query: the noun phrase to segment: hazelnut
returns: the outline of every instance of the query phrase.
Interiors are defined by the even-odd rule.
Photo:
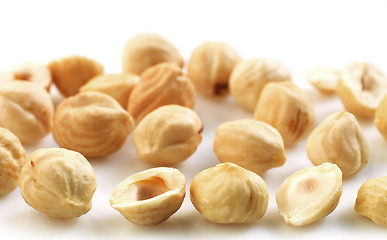
[[[375,115],[374,122],[378,130],[387,142],[387,96],[384,96],[382,100],[380,102],[376,109]]]
[[[340,76],[340,69],[332,67],[318,67],[309,70],[305,72],[305,76],[311,85],[321,92],[322,93],[327,94],[331,94],[336,92],[337,84],[339,80]]]

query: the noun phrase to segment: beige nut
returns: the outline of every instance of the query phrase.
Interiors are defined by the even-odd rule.
[[[0,195],[9,193],[16,189],[18,185],[18,179],[21,169],[23,165],[26,160],[26,155],[25,151],[18,138],[11,132],[7,129],[3,128],[0,128]]]
[[[357,213],[370,219],[377,224],[387,227],[387,214],[386,216],[387,208],[387,177],[387,176],[370,179],[363,183],[363,184],[358,191],[356,200],[354,208]]]
[[[22,64],[13,66],[7,71],[1,74],[0,75],[0,84],[4,81],[20,80],[24,81],[28,81],[39,85],[49,91],[52,82],[51,73],[49,69],[46,65],[39,64],[32,62],[27,62]]]
[[[129,221],[136,225],[151,226],[159,224],[165,221],[179,209],[185,197],[185,177],[178,169],[163,167],[157,167],[143,171],[130,176],[116,186],[111,196],[110,201],[111,206],[118,211]]]
[[[282,63],[276,60],[264,58],[262,59],[252,59],[239,62],[232,71],[230,78],[230,92],[232,96],[240,106],[248,111],[253,112],[257,103],[264,85],[270,82],[291,81],[292,79],[290,70]]]
[[[286,223],[293,226],[303,226],[317,221],[329,215],[337,206],[341,196],[342,190],[342,174],[339,168],[335,164],[327,163],[321,164],[323,165],[312,167],[308,167],[298,171],[286,178],[279,188],[276,194],[276,201],[281,215]]]
[[[44,148],[31,153],[28,157],[21,171],[19,182],[21,193],[26,203],[36,210],[54,218],[66,219],[71,218],[78,217],[88,212],[92,206],[92,198],[96,188],[96,180],[93,168],[86,159],[80,153],[73,151],[60,148]]]
[[[53,103],[49,94],[45,89],[36,84],[24,81],[15,81],[17,80],[7,82],[1,85],[0,92],[0,126],[8,129],[16,135],[23,144],[31,144],[35,143],[47,135],[51,130],[54,108]]]
[[[66,97],[72,96],[78,93],[81,86],[83,85],[92,78],[103,73],[103,66],[99,63],[94,60],[81,56],[70,56],[57,60],[51,61],[48,66],[51,72],[52,77],[53,81],[60,92]]]
[[[267,186],[264,180],[258,175],[252,172],[232,163],[223,163],[202,171],[195,176],[190,187],[190,195],[192,203],[199,213],[200,213],[208,220],[215,223],[229,224],[234,223],[242,223],[251,222],[260,219],[265,213],[267,209],[269,196]]]
[[[266,84],[262,92],[254,113],[254,119],[268,123],[279,131],[283,139],[285,146],[290,146],[295,144],[299,141],[306,137],[308,133],[312,130],[316,120],[315,116],[315,112],[311,101],[305,93],[293,83],[289,81],[284,81],[282,82],[273,82]]]
[[[339,68],[329,67],[318,67],[309,70],[305,72],[305,76],[311,85],[321,92],[325,94],[332,94],[336,92],[337,84],[339,80],[341,71]]]
[[[387,142],[387,96],[384,96],[377,108],[375,114],[374,122],[378,130]]]
[[[77,151],[86,156],[91,157],[103,156],[114,152],[120,149],[133,127],[133,121],[129,113],[124,110],[112,97],[102,93],[90,91],[80,93],[72,97],[67,98],[61,102],[58,106],[54,116],[54,123],[52,133],[55,140],[61,147]]]
[[[338,112],[329,116],[325,119],[312,131],[307,140],[306,145],[306,152],[311,162],[315,165],[319,165],[325,162],[335,163],[342,171],[343,177],[347,177],[356,173],[365,167],[370,157],[370,149],[366,138],[361,128],[354,115],[347,112]]]
[[[387,79],[383,73],[374,65],[366,62],[354,62],[345,67],[342,71],[340,77],[337,87],[337,92],[346,110],[354,114],[355,116],[367,118],[373,118],[377,107],[381,100],[387,93]]]
[[[130,94],[139,81],[139,76],[133,74],[129,74],[123,73],[125,74],[105,74],[94,77],[90,80],[84,85],[80,88],[80,92],[89,91],[95,91],[104,93],[109,95],[119,102],[122,107],[126,109]]]
[[[209,97],[221,97],[227,95],[229,91],[229,79],[231,72],[234,67],[241,59],[239,55],[227,44],[222,42],[205,42],[194,50],[189,61],[187,73],[189,77],[195,85],[195,87],[202,95]]]
[[[214,151],[217,156],[219,161],[223,163],[228,162],[232,162],[258,174],[263,173],[272,168],[282,166],[285,162],[286,158],[283,141],[281,135],[277,130],[268,124],[259,121],[248,119],[231,121],[222,124],[217,128],[213,147]]]
[[[181,68],[185,62],[179,52],[173,44],[165,38],[157,34],[151,33],[140,33],[131,38],[126,44],[122,56],[122,67],[124,72],[137,74],[138,75],[142,74],[142,72],[148,68],[163,62],[170,62],[175,64]]]
[[[144,117],[144,118],[135,129],[133,133],[133,142],[136,148],[136,152],[138,157],[145,162],[160,166],[170,166],[175,165],[185,160],[195,152],[202,139],[203,126],[199,117],[194,111],[188,108],[177,105],[167,105],[156,109]]]
[[[130,95],[128,105],[128,110],[136,121],[139,122],[150,112],[161,106],[171,104],[175,104],[191,108],[193,108],[195,101],[195,91],[192,83],[187,76],[184,75],[181,69],[174,64],[170,63],[161,63],[144,71],[139,82]]]

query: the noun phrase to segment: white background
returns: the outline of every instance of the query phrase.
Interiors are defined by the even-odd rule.
[[[263,57],[275,58],[286,64],[292,70],[294,82],[304,89],[314,103],[318,122],[333,112],[344,110],[337,96],[326,97],[320,94],[305,81],[304,72],[308,68],[327,65],[340,67],[355,60],[372,62],[387,74],[387,1],[186,1],[37,1],[0,1],[0,72],[12,66],[27,61],[44,62],[75,54],[85,55],[101,62],[105,67],[105,73],[121,72],[121,52],[126,41],[136,33],[146,31],[162,34],[173,42],[187,61],[193,49],[206,40],[218,40],[227,42],[236,49],[244,59]],[[322,221],[308,226],[296,228],[286,225],[280,216],[275,203],[275,192],[284,179],[298,169],[311,165],[305,154],[305,140],[287,150],[287,163],[283,166],[269,171],[263,176],[270,189],[269,207],[264,217],[255,223],[236,225],[219,225],[208,222],[194,209],[189,199],[189,190],[180,210],[163,224],[155,227],[139,227],[128,222],[108,204],[114,186],[131,174],[152,167],[138,160],[130,137],[119,152],[103,158],[89,159],[95,170],[98,186],[93,199],[93,207],[91,211],[77,219],[63,221],[50,218],[30,208],[23,200],[18,189],[8,195],[0,196],[0,227],[1,239],[17,239],[21,238],[44,239],[61,238],[86,239],[152,239],[156,238],[229,239],[255,238],[266,239],[386,239],[387,230],[356,214],[353,209],[357,190],[366,179],[387,175],[387,144],[370,121],[361,120],[361,124],[367,136],[371,149],[371,159],[365,169],[349,179],[344,180],[343,193],[337,209]],[[194,176],[200,171],[218,163],[212,149],[215,128],[224,121],[243,118],[253,118],[251,114],[240,109],[231,97],[217,102],[206,99],[198,95],[195,109],[201,117],[204,125],[203,141],[194,155],[178,166],[187,178],[187,191]],[[50,135],[35,146],[26,146],[27,154],[38,148],[57,146]],[[61,98],[53,88],[52,94],[56,104]]]

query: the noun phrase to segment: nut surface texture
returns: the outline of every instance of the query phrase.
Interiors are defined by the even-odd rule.
[[[387,96],[385,96],[381,101],[376,110],[375,115],[374,122],[378,130],[387,142]]]
[[[3,128],[0,128],[0,195],[9,193],[16,189],[18,185],[18,179],[21,169],[23,165],[26,160],[26,155],[25,151],[18,138],[11,132],[7,129]]]
[[[213,148],[220,162],[232,162],[238,165],[256,173],[261,174],[274,167],[278,167],[284,164],[286,159],[283,141],[279,132],[267,123],[249,119],[244,119],[222,123],[216,130],[216,133]]]
[[[190,191],[191,202],[197,210],[200,213],[209,221],[216,223],[228,224],[235,223],[242,223],[251,222],[260,219],[265,213],[267,209],[269,196],[267,186],[263,179],[258,175],[252,172],[232,163],[222,163],[213,167],[203,170],[195,176],[191,184]]]
[[[179,52],[173,44],[165,38],[157,34],[151,33],[140,33],[131,38],[126,44],[122,56],[122,65],[123,71],[129,73],[133,73],[139,75],[148,68],[163,62],[170,62],[175,64],[181,68],[185,62]]]
[[[116,100],[106,94],[92,91],[88,92],[83,92],[71,97],[64,99],[58,106],[54,116],[54,123],[52,133],[55,140],[61,147],[77,151],[86,156],[91,157],[103,156],[114,152],[120,149],[133,127],[133,121],[129,113],[122,108]]]
[[[340,199],[342,191],[342,174],[337,165],[329,163],[325,163],[321,165],[313,167],[308,167],[298,171],[286,178],[277,191],[276,196],[277,205],[281,215],[286,223],[293,226],[303,226],[317,221],[329,215],[336,207]]]
[[[262,59],[252,59],[239,62],[232,71],[230,78],[230,93],[239,105],[248,111],[253,112],[258,101],[261,92],[265,84],[269,82],[290,81],[292,78],[290,70],[282,63],[276,60],[264,58]]]
[[[185,76],[179,67],[172,63],[161,63],[144,71],[139,82],[130,95],[128,105],[128,110],[136,121],[140,122],[143,117],[150,112],[161,106],[171,104],[175,104],[191,108],[193,108],[195,101],[195,91],[192,83],[187,76]]]
[[[163,167],[157,167],[143,171],[130,176],[116,186],[111,196],[110,201],[111,206],[118,211],[129,221],[137,225],[150,226],[160,224],[166,220],[180,208],[185,196],[185,177],[178,169]]]
[[[316,121],[315,112],[311,101],[305,93],[293,83],[289,81],[284,81],[282,82],[271,82],[266,84],[262,92],[254,113],[254,119],[268,123],[279,131],[283,139],[285,146],[290,146],[305,138],[312,129]]]
[[[22,195],[27,204],[38,211],[46,214],[51,217],[65,219],[78,217],[88,212],[92,206],[92,198],[96,188],[96,180],[93,168],[86,159],[80,153],[73,151],[60,148],[44,148],[31,153],[28,157],[21,171],[19,179],[19,184]]]
[[[169,166],[177,164],[185,160],[195,152],[202,139],[202,133],[203,127],[199,116],[191,109],[177,105],[167,105],[156,109],[144,117],[144,119],[138,124],[133,133],[133,142],[136,148],[137,156],[142,160],[153,165],[164,166]]]
[[[227,95],[229,91],[229,79],[231,72],[234,67],[241,59],[239,55],[228,44],[221,42],[216,42],[210,41],[202,44],[194,50],[189,61],[187,72],[188,75],[195,85],[195,87],[202,95],[209,97],[221,97]]]
[[[329,67],[318,67],[309,70],[305,72],[305,76],[311,85],[321,92],[327,94],[331,94],[336,92],[337,84],[340,78],[340,74],[341,70],[339,68]]]
[[[354,115],[347,112],[338,112],[329,116],[325,119],[312,131],[307,140],[306,145],[306,151],[309,159],[316,166],[326,162],[334,163],[340,168],[344,177],[352,175],[364,168],[368,161],[370,156],[370,149],[366,138],[361,128]]]

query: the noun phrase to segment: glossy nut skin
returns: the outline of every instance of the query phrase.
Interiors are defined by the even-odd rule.
[[[144,118],[135,129],[133,133],[133,142],[136,148],[136,152],[138,157],[145,162],[159,166],[170,166],[175,165],[185,160],[195,152],[202,139],[202,135],[203,125],[198,115],[191,109],[177,105],[167,105],[156,109],[144,117]]]
[[[0,126],[8,129],[16,135],[23,144],[33,144],[37,142],[47,135],[50,132],[52,125],[54,110],[54,105],[48,92],[43,88],[36,84],[29,82],[16,80],[7,82],[1,85],[0,90]]]
[[[0,195],[9,193],[15,190],[18,185],[18,179],[21,169],[23,165],[26,160],[26,155],[25,151],[18,138],[9,130],[4,128],[0,128]]]
[[[122,66],[123,72],[136,74],[139,75],[143,73],[147,68],[151,67],[160,63],[167,62],[173,63],[180,67],[182,67],[184,63],[184,60],[174,45],[168,40],[162,36],[154,33],[141,33],[132,37],[126,44],[122,54]]]
[[[241,59],[237,52],[227,44],[223,42],[208,41],[203,43],[194,50],[190,58],[187,71],[187,74],[194,84],[196,89],[205,96],[210,97],[222,97],[228,94],[229,90],[229,79],[231,72],[234,67]]]
[[[180,105],[186,107],[193,108],[195,101],[195,92],[193,84],[188,77],[184,75],[181,69],[176,65],[172,63],[161,63],[144,71],[139,82],[130,95],[128,105],[128,110],[135,120],[139,122],[149,113],[157,108],[165,105],[174,104]]]
[[[120,149],[133,127],[133,121],[129,113],[124,110],[112,97],[102,93],[90,91],[80,93],[72,97],[67,98],[61,102],[58,106],[54,116],[54,123],[52,133],[55,140],[61,147],[77,151],[88,157],[95,157],[107,155]]]
[[[36,210],[54,218],[66,219],[78,217],[88,212],[92,206],[92,198],[96,188],[96,180],[93,168],[86,159],[78,152],[60,148],[44,148],[35,151],[29,155],[21,171],[19,182],[21,193],[26,203]]]

